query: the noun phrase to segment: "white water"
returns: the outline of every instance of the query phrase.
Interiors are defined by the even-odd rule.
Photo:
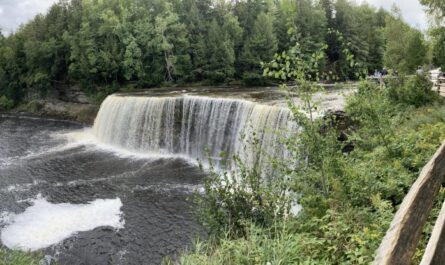
[[[47,247],[60,242],[78,232],[89,231],[102,226],[109,226],[118,229],[123,227],[124,223],[121,210],[122,204],[120,198],[112,199],[99,199],[86,204],[80,204],[78,205],[65,203],[59,204],[53,204],[42,198],[32,200],[33,205],[20,214],[4,213],[2,220],[8,224],[1,232],[1,241],[7,248],[33,251]]]
[[[279,142],[284,132],[296,129],[291,118],[290,111],[285,108],[258,104],[244,100],[202,97],[198,96],[172,97],[153,97],[119,96],[114,95],[109,97],[103,102],[94,124],[93,133],[100,142],[140,153],[180,154],[195,159],[205,161],[210,157],[217,167],[223,167],[220,159],[223,154],[230,159],[236,154],[249,166],[270,164],[265,161],[270,156],[276,158],[285,157],[285,152]],[[258,155],[258,149],[263,151]]]

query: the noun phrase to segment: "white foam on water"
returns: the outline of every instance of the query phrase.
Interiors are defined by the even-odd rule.
[[[69,144],[64,144],[56,145],[56,146],[41,150],[37,151],[27,151],[27,153],[23,155],[8,157],[5,159],[0,159],[0,168],[5,167],[12,165],[16,163],[20,163],[23,160],[38,158],[44,155],[59,153],[69,150],[77,148],[83,145],[80,144],[82,143],[67,143]]]
[[[10,185],[4,188],[0,189],[1,192],[23,192],[28,191],[32,188],[38,185],[47,183],[47,181],[41,180],[35,180],[31,183],[20,184],[16,184]]]
[[[78,232],[93,230],[98,227],[107,226],[119,229],[124,228],[124,222],[121,211],[122,203],[119,198],[113,199],[100,199],[84,204],[71,204],[67,203],[57,204],[53,204],[42,198],[32,199],[33,205],[26,209],[23,213],[17,214],[10,213],[2,216],[2,221],[7,223],[6,227],[1,230],[1,240],[4,245],[11,249],[18,249],[28,251],[33,251],[45,248],[58,243]]]

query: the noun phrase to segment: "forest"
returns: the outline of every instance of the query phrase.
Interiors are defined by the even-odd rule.
[[[443,0],[420,0],[431,17],[430,28],[424,32],[407,25],[397,5],[389,11],[349,0],[62,0],[50,8],[46,14],[39,15],[16,31],[0,37],[0,110],[12,108],[27,100],[48,97],[53,91],[78,86],[97,103],[111,92],[169,86],[257,86],[277,84],[285,95],[291,123],[299,126],[295,131],[280,128],[277,140],[286,156],[269,155],[259,147],[261,134],[239,135],[244,145],[238,150],[254,149],[256,155],[266,154],[264,162],[274,171],[264,178],[258,161],[250,164],[238,153],[229,158],[223,151],[217,159],[234,165],[228,170],[219,169],[198,159],[196,168],[191,168],[193,177],[205,173],[205,177],[191,196],[180,200],[190,202],[204,236],[196,235],[195,242],[161,256],[163,265],[255,264],[282,265],[371,264],[382,240],[407,193],[445,137],[445,102],[432,87],[431,78],[418,68],[445,67],[445,5]],[[139,185],[136,179],[147,181],[149,173],[155,172],[161,187],[169,187],[170,178],[161,179],[163,171],[182,177],[189,166],[171,167],[162,163],[139,167],[134,161],[116,160],[101,148],[96,150],[93,144],[84,149],[84,142],[74,147],[52,148],[46,157],[39,148],[38,159],[31,158],[27,149],[23,160],[17,160],[15,143],[36,141],[35,124],[8,130],[6,121],[0,131],[15,141],[3,140],[1,152],[11,145],[14,152],[12,162],[1,164],[6,170],[2,178],[42,174],[47,175],[53,167],[57,168],[54,175],[65,177],[72,173],[76,178],[64,185],[59,178],[41,181],[43,189],[52,182],[62,183],[45,191],[61,194],[67,191],[70,199],[84,190],[95,198],[102,194],[122,194],[128,197],[147,193],[151,197],[135,197],[138,209],[140,203],[161,201],[172,196],[160,193],[159,201],[153,191]],[[181,115],[161,116],[160,104],[141,107],[130,100],[123,106],[116,100],[102,116],[114,118],[123,113],[121,122],[105,119],[98,125],[119,124],[113,129],[103,129],[118,147],[134,151],[131,146],[120,146],[117,140],[143,146],[142,141],[130,139],[131,125],[138,130],[143,123],[152,124],[165,118],[170,121]],[[320,110],[315,95],[324,91],[323,82],[339,83],[354,80],[354,92],[345,96],[344,108],[338,112],[327,112],[318,117],[312,114]],[[442,185],[412,260],[419,265],[445,197],[445,189]],[[44,252],[27,253],[0,248],[0,264],[36,264],[43,260]],[[157,246],[150,236],[148,244],[141,243],[139,229],[128,229],[132,233],[127,243],[120,235],[119,240],[130,246],[135,242],[145,249],[136,248],[135,257]],[[216,120],[197,115],[180,123],[192,128],[187,122],[203,118],[203,131],[219,129],[224,132],[236,122],[211,123]],[[177,233],[165,219],[171,216],[188,225],[185,219],[170,208],[157,224],[148,228],[161,235],[157,228],[165,224],[173,234]],[[164,141],[180,137],[164,134],[160,125],[150,135],[134,130],[136,136],[150,140],[152,134]],[[377,83],[363,78],[385,68],[392,77]],[[123,216],[138,228],[152,222],[150,218],[130,218],[131,211]],[[98,179],[108,167],[113,171],[128,164],[132,170]],[[180,106],[200,113],[219,113],[214,109]],[[145,115],[136,115],[131,107],[147,110]],[[135,182],[138,188],[127,193],[117,193],[121,187],[127,192]],[[92,136],[83,127],[79,136]],[[209,148],[200,142],[192,142],[196,147]],[[101,249],[114,247],[106,235],[107,246]],[[96,246],[87,243],[97,257]],[[19,134],[31,130],[31,137]],[[302,100],[297,105],[293,100],[293,96]],[[93,164],[95,156],[100,164]],[[89,176],[94,181],[87,185]],[[248,120],[259,116],[246,116]]]
[[[347,80],[356,78],[353,66],[348,63],[352,56],[355,62],[371,74],[385,67],[401,73],[412,73],[420,66],[433,62],[437,65],[444,64],[444,30],[437,29],[430,35],[435,37],[427,40],[423,33],[404,22],[397,7],[390,12],[364,4],[360,5],[348,0],[278,0],[246,0],[242,1],[210,0],[70,0],[62,0],[50,8],[47,13],[38,15],[31,21],[21,26],[17,31],[6,36],[0,35],[0,106],[5,109],[15,106],[26,98],[43,97],[62,84],[79,84],[89,96],[100,94],[107,95],[123,87],[146,88],[157,86],[184,85],[240,84],[252,86],[263,85],[269,81],[262,76],[261,62],[269,62],[275,55],[299,43],[302,53],[309,55],[325,47],[318,70],[330,73],[339,80]]]

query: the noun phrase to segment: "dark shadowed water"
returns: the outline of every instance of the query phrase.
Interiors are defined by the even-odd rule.
[[[196,166],[180,158],[166,158],[126,156],[100,148],[94,145],[72,142],[61,136],[72,131],[83,130],[81,125],[62,121],[6,116],[0,116],[0,212],[20,214],[32,205],[32,199],[42,197],[51,203],[83,204],[99,199],[120,199],[123,205],[121,209],[125,228],[98,227],[91,231],[79,232],[57,244],[44,249],[45,254],[57,258],[60,264],[159,264],[164,256],[173,255],[182,249],[186,248],[201,231],[195,220],[192,210],[191,197],[204,176]],[[1,229],[8,225],[2,221]]]

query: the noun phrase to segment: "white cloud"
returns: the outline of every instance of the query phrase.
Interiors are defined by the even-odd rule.
[[[0,0],[0,27],[4,34],[8,34],[16,30],[21,24],[25,23],[34,17],[37,13],[45,13],[49,8],[53,4],[58,0]]]
[[[427,29],[428,25],[428,20],[427,16],[425,12],[425,7],[420,4],[418,0],[356,0],[357,2],[362,3],[366,2],[376,7],[382,7],[387,10],[391,10],[391,9],[394,4],[398,6],[401,10],[403,18],[412,26],[417,28],[423,30]]]

